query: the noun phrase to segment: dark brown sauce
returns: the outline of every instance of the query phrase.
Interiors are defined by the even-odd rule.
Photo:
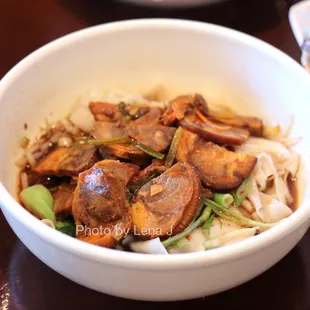
[[[298,209],[299,205],[298,189],[298,181],[296,178],[292,178],[290,175],[288,178],[288,184],[289,190],[293,198],[293,202],[289,205],[290,209],[294,212]]]

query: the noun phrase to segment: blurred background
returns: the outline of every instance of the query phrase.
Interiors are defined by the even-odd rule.
[[[294,0],[106,0],[102,1],[94,0],[60,0],[59,2],[68,8],[68,10],[75,12],[81,18],[86,18],[90,23],[97,24],[108,20],[112,21],[133,18],[158,17],[184,18],[210,22],[224,25],[239,29],[247,32],[261,30],[276,24],[283,18],[286,18],[289,7],[293,4],[300,1]],[[153,3],[152,7],[132,4],[133,3]],[[173,8],[166,7],[166,4],[173,4]],[[212,4],[203,4],[208,2]]]
[[[18,61],[37,48],[67,33],[90,26],[113,21],[140,18],[179,18],[202,21],[223,25],[254,35],[270,43],[274,43],[276,37],[278,42],[277,47],[292,55],[300,53],[299,47],[292,43],[292,33],[287,19],[289,7],[299,0],[44,0],[31,2],[22,0],[2,0],[0,12],[0,39],[5,44],[0,44],[0,52],[3,58],[3,64],[0,68],[0,78]],[[166,8],[158,7],[167,2],[192,4],[192,7],[182,7]],[[154,7],[132,4],[128,2],[154,2]],[[217,2],[209,5],[193,5],[195,2]]]

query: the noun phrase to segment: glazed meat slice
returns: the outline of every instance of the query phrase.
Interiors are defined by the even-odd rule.
[[[140,160],[146,158],[145,153],[141,151],[135,147],[129,144],[115,144],[108,146],[100,146],[101,154],[105,154],[110,156],[114,156],[118,158],[133,160],[135,159]],[[92,137],[96,139],[107,139],[120,137],[125,136],[125,132],[123,128],[118,125],[114,123],[96,121],[91,132]]]
[[[127,135],[141,143],[159,152],[163,151],[167,149],[171,143],[175,133],[176,129],[172,127],[170,127],[159,125],[137,125],[133,123],[126,127],[125,131]]]
[[[193,98],[193,104],[194,108],[198,109],[204,116],[208,116],[209,112],[208,106],[206,101],[205,100],[202,95],[198,94],[195,94]]]
[[[246,142],[250,134],[248,130],[244,128],[237,128],[227,125],[210,121],[206,118],[203,123],[195,114],[186,116],[184,120],[180,121],[180,125],[184,128],[192,132],[197,134],[203,138],[212,142],[225,145],[240,145]]]
[[[72,208],[73,196],[75,188],[75,185],[64,184],[60,186],[59,186],[58,190],[54,193],[53,192],[54,202],[54,211],[58,220],[64,219],[72,213]]]
[[[131,182],[132,187],[139,186],[142,184],[146,183],[147,181],[155,175],[157,176],[162,173],[166,171],[167,169],[163,161],[156,159],[154,159],[151,165],[150,165],[144,169],[139,171],[132,179]]]
[[[238,128],[244,128],[249,130],[251,135],[254,136],[261,137],[263,134],[263,121],[260,119],[255,117],[251,117],[235,115],[234,116],[228,117],[213,117],[211,118],[217,121],[217,122]]]
[[[169,103],[167,108],[163,116],[162,115],[162,120],[163,124],[168,126],[172,124],[177,120],[181,120],[184,119],[185,115],[190,112],[195,108],[205,115],[209,114],[208,113],[208,107],[206,102],[202,96],[198,94],[193,95],[188,95],[180,96],[176,98]]]
[[[135,201],[132,207],[132,215],[135,232],[142,239],[150,239],[177,234],[190,224],[196,215],[199,205],[201,189],[200,179],[193,166],[186,164],[178,163],[158,177],[145,184],[138,192],[135,197]]]
[[[60,147],[56,149],[38,162],[37,166],[33,170],[35,173],[43,175],[68,176],[77,176],[81,172],[87,169],[95,164],[98,160],[98,156],[97,147],[93,145],[86,144],[70,147]]]
[[[96,121],[93,127],[91,132],[91,136],[95,139],[107,139],[120,137],[125,136],[125,134],[124,129],[120,126],[114,123],[100,121]]]
[[[80,174],[74,195],[72,211],[76,224],[89,229],[86,234],[86,229],[77,229],[78,233],[77,238],[87,242],[93,243],[105,247],[112,247],[132,229],[132,222],[131,211],[128,199],[127,190],[126,186],[133,175],[140,169],[134,165],[122,163],[118,161],[109,160],[105,160],[97,163],[90,169]],[[99,233],[89,233],[95,231]]]
[[[117,122],[122,120],[122,115],[120,111],[119,110],[118,105],[110,103],[104,102],[90,102],[89,104],[89,108],[96,120],[100,121],[113,122]]]
[[[220,190],[233,189],[240,185],[242,181],[248,177],[252,172],[256,164],[257,160],[255,157],[248,155],[235,153],[230,151],[211,142],[206,143],[205,141],[200,140],[196,145],[196,150],[190,156],[190,160],[194,166],[198,168],[202,181],[208,186]]]
[[[197,142],[201,139],[198,135],[191,132],[187,130],[183,130],[183,131],[177,150],[176,157],[177,161],[185,163],[186,162],[190,162],[190,154],[195,151],[195,146]]]
[[[233,189],[239,186],[243,180],[250,176],[256,164],[257,160],[255,157],[244,154],[240,154],[230,151],[211,142],[206,142],[197,135],[185,130],[181,139],[176,156],[178,161],[183,162],[188,162],[196,167],[200,175],[202,182],[208,187],[210,187],[216,190],[228,190]]]
[[[133,122],[136,125],[152,125],[157,124],[159,123],[163,113],[163,111],[161,108],[157,107],[152,107],[147,113],[139,118]]]
[[[192,100],[192,99],[190,95],[183,95],[185,96],[180,96],[170,101],[166,110],[162,117],[162,121],[164,125],[170,126],[172,124],[177,120],[182,120],[186,114],[188,112],[193,109]]]

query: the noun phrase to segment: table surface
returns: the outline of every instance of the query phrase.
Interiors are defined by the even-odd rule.
[[[97,24],[126,19],[150,17],[166,17],[190,19],[210,22],[227,26],[249,33],[270,43],[279,48],[298,61],[300,57],[300,50],[293,37],[287,18],[288,8],[297,1],[279,0],[232,0],[221,4],[185,10],[162,10],[139,7],[108,0],[44,0],[36,1],[14,0],[2,0],[0,12],[0,78],[20,60],[32,51],[54,39],[73,31]],[[95,292],[78,285],[59,275],[35,258],[16,237],[0,212],[0,310],[27,309],[33,310],[52,309],[100,309],[110,306],[114,308],[129,307],[155,309],[160,305],[154,303],[140,302],[120,299]],[[259,277],[239,287],[217,295],[201,299],[176,303],[173,307],[181,305],[211,310],[216,309],[268,309],[299,310],[310,309],[310,248],[310,232],[308,232],[301,242],[279,263]]]

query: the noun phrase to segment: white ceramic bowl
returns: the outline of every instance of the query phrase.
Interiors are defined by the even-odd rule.
[[[168,8],[178,8],[193,7],[203,5],[207,5],[225,1],[228,1],[226,0],[120,0],[120,1],[132,3],[140,5],[144,5],[153,7]]]
[[[0,123],[0,178],[3,183],[0,187],[0,204],[5,217],[21,241],[41,260],[57,272],[70,279],[85,286],[101,292],[123,297],[146,300],[170,300],[194,298],[212,294],[234,287],[249,280],[262,273],[276,263],[292,249],[304,235],[310,224],[310,182],[299,182],[305,185],[300,191],[303,195],[300,207],[291,217],[265,233],[239,243],[206,252],[166,256],[128,253],[97,247],[71,238],[47,227],[22,208],[15,199],[16,169],[13,164],[19,139],[23,132],[23,124],[27,122],[30,133],[34,133],[47,116],[56,119],[66,114],[72,104],[85,98],[85,90],[94,87],[103,90],[119,88],[131,92],[144,90],[158,83],[163,83],[169,88],[172,95],[194,91],[203,93],[211,103],[217,101],[235,106],[239,111],[283,121],[293,113],[296,119],[293,134],[305,137],[296,149],[303,154],[304,166],[302,176],[305,181],[309,180],[308,162],[310,145],[309,120],[307,111],[310,97],[310,77],[295,61],[271,46],[247,35],[221,27],[197,22],[170,20],[141,20],[114,23],[83,30],[55,41],[33,53],[11,70],[0,82],[0,102],[1,106]]]

